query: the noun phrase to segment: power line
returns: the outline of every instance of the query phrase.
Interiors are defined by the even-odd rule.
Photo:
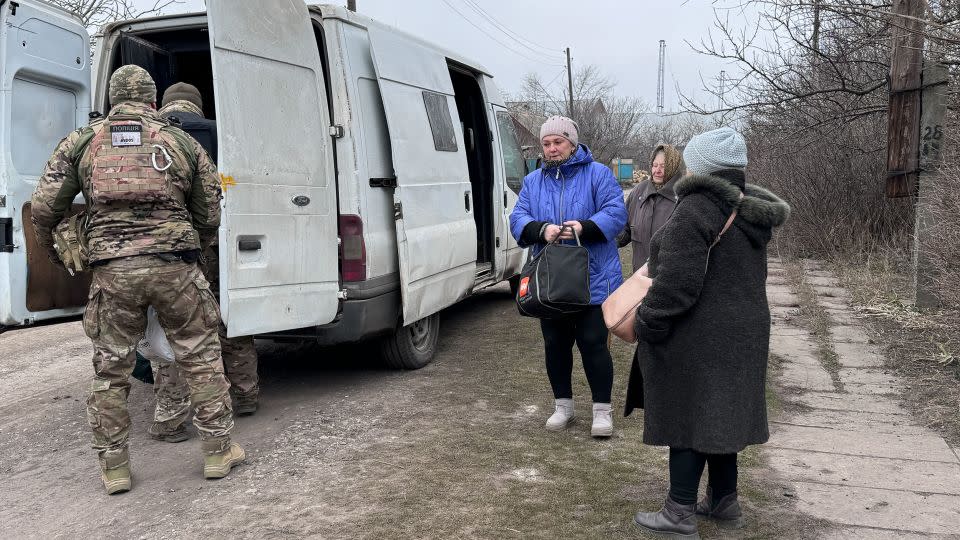
[[[476,24],[453,6],[448,0],[441,0],[445,5],[470,24],[485,35],[509,51],[522,57],[530,61],[538,63],[545,63],[542,59],[539,60],[528,56],[504,43],[493,36]],[[562,64],[547,64],[550,65],[559,66]]]
[[[472,0],[461,0],[471,8],[479,15],[484,18],[505,35],[515,41],[522,46],[535,53],[549,57],[553,57],[557,53],[553,48],[541,45],[525,38],[520,34],[510,29],[509,27],[502,23],[480,7],[477,3]],[[541,49],[543,50],[538,52],[534,47]],[[542,51],[549,51],[549,55]]]
[[[566,71],[566,67],[562,69],[545,85],[543,86],[549,86],[558,79],[560,75],[564,74]]]

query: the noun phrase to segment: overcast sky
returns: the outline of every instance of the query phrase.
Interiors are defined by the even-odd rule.
[[[730,68],[718,60],[694,53],[684,40],[699,44],[714,21],[713,0],[546,0],[410,0],[356,0],[359,12],[453,50],[484,65],[495,77],[498,85],[507,94],[518,91],[524,74],[536,71],[544,82],[550,82],[549,91],[559,98],[565,81],[565,47],[571,47],[574,71],[580,66],[594,64],[616,81],[618,94],[639,97],[655,106],[659,39],[666,39],[665,110],[677,110],[677,86],[713,106],[712,99],[701,91],[701,77],[716,80],[721,70]],[[184,0],[174,11],[196,11],[204,9],[203,0]],[[327,3],[346,4],[345,0],[331,0]]]

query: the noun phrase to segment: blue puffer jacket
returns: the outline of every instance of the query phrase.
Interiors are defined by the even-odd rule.
[[[590,266],[591,304],[601,304],[622,282],[622,271],[615,237],[625,226],[627,217],[623,193],[609,168],[593,161],[591,151],[581,143],[571,159],[559,167],[548,168],[544,167],[528,174],[524,179],[518,200],[510,216],[511,233],[521,246],[526,247],[520,237],[525,227],[532,221],[545,221],[558,225],[565,221],[576,220],[580,221],[591,220],[600,228],[606,238],[604,242],[583,243],[589,252]],[[534,257],[546,244],[538,243],[531,248]]]

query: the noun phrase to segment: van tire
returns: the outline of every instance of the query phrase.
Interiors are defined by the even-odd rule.
[[[419,369],[429,364],[433,359],[436,352],[439,334],[439,313],[435,313],[406,326],[402,326],[381,342],[381,350],[385,363],[390,367],[396,369]]]

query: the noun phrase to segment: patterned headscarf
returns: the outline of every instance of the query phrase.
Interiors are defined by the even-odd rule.
[[[682,154],[672,145],[660,143],[656,146],[650,156],[650,168],[652,172],[652,164],[658,153],[663,152],[665,161],[664,166],[664,183],[669,181],[679,172],[683,169],[684,165]],[[651,183],[652,181],[652,173],[651,174]]]

